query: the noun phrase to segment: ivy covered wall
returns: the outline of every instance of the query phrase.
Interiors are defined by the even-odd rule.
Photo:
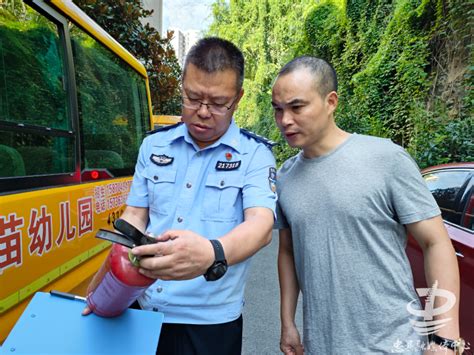
[[[338,72],[340,103],[336,116],[338,124],[347,131],[387,137],[406,148],[422,167],[453,161],[474,161],[474,95],[473,60],[474,4],[468,0],[356,0],[315,2],[307,0],[290,1],[272,0],[217,0],[213,6],[214,20],[209,31],[209,35],[217,35],[231,40],[243,50],[247,66],[244,88],[246,93],[239,107],[237,118],[240,124],[281,143],[275,150],[279,163],[296,152],[286,145],[274,123],[271,101],[271,86],[275,75],[286,62],[298,55],[311,54],[328,60]]]

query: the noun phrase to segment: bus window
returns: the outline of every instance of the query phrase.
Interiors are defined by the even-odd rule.
[[[8,171],[15,171],[11,169],[6,170],[3,176],[29,176],[51,174],[65,173],[74,171],[74,139],[71,137],[52,136],[35,133],[17,132],[2,132],[0,136],[0,143],[16,150],[19,154],[18,158],[22,159],[24,166],[24,171],[18,170],[14,173],[8,173]],[[15,161],[14,164],[19,163]]]
[[[5,12],[0,12],[0,123],[0,155],[1,177],[17,177],[22,176],[65,173],[74,171],[74,137],[72,133],[65,82],[64,54],[61,43],[58,26],[47,18],[33,15],[33,11],[29,10],[26,17],[18,18],[14,17]]]
[[[132,68],[127,65],[119,58],[78,27],[73,27],[71,32],[77,87],[84,160],[84,168],[91,169],[98,169],[107,168],[115,177],[132,174],[136,161],[139,147],[144,137],[144,132],[149,123],[148,103],[146,93],[145,80]]]

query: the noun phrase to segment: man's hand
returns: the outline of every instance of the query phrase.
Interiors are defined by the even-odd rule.
[[[289,327],[285,327],[281,329],[280,350],[286,355],[297,355],[304,354],[304,349],[300,339],[300,335],[295,325]]]
[[[144,275],[151,278],[166,280],[182,280],[191,279],[203,275],[215,260],[214,250],[209,240],[191,231],[185,230],[170,230],[157,237],[157,244],[145,245],[133,248],[132,253],[137,256],[144,256],[155,255],[152,257],[145,257],[140,260],[140,272]]]

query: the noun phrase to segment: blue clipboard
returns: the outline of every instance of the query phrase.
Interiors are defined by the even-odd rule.
[[[164,317],[162,313],[142,310],[128,309],[120,316],[112,318],[105,318],[92,314],[83,317],[81,313],[85,306],[84,302],[62,298],[50,295],[49,293],[37,292],[24,311],[0,349],[0,354],[85,354],[155,354]]]

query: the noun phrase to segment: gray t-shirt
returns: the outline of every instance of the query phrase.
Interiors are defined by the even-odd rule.
[[[434,217],[441,212],[423,180],[416,164],[408,154],[399,146],[386,139],[354,134],[329,154],[308,160],[300,153],[286,161],[279,170],[277,183],[278,201],[276,229],[290,228],[292,233],[295,262],[299,284],[303,295],[303,329],[305,350],[307,354],[359,354],[390,353],[405,348],[406,352],[421,353],[420,346],[415,344],[424,340],[412,328],[410,322],[411,316],[406,309],[408,303],[418,298],[414,288],[411,270],[405,251],[407,236],[403,225]]]

